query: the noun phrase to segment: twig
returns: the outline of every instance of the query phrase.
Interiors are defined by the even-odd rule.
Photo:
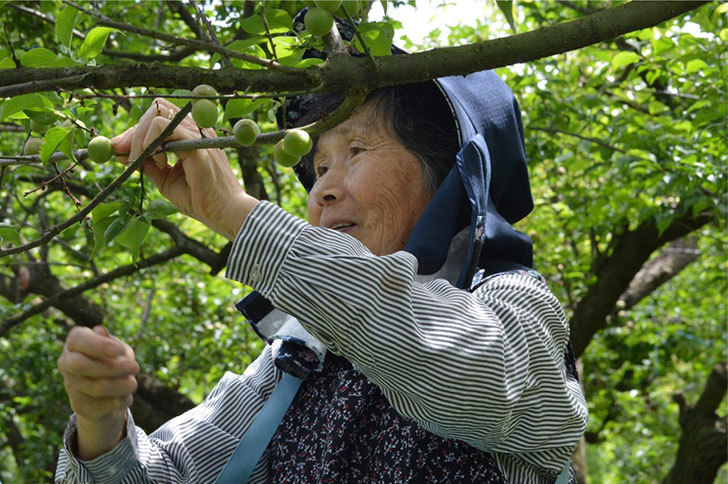
[[[265,7],[263,3],[261,3],[260,10],[259,14],[262,20],[271,49],[272,54],[274,59],[278,62],[279,60],[277,55],[276,48],[272,36],[270,32],[269,25],[267,19],[265,15]]]
[[[587,141],[594,143],[605,148],[625,154],[628,153],[622,149],[608,144],[600,140],[593,138],[583,136],[576,133],[566,131],[555,128],[549,128],[529,126],[528,130],[532,130],[546,132],[556,134],[556,133],[574,137]]]
[[[46,243],[50,240],[57,234],[79,221],[89,214],[93,208],[104,200],[109,195],[119,187],[136,170],[141,166],[143,162],[151,156],[167,137],[171,135],[175,128],[191,110],[191,103],[187,103],[173,118],[170,123],[148,147],[128,166],[124,172],[111,183],[104,188],[94,199],[74,216],[59,224],[45,232],[41,237],[24,245],[3,250],[0,249],[0,257],[11,254],[23,252]]]
[[[102,54],[111,57],[126,58],[143,62],[165,61],[170,62],[176,62],[194,53],[197,49],[190,47],[184,47],[173,52],[167,55],[157,54],[159,55],[150,55],[119,51],[108,49],[103,49]],[[55,20],[47,16],[41,12],[28,7],[23,6],[13,2],[9,2],[7,6],[29,15],[33,16],[51,25],[55,25]],[[87,36],[74,28],[71,34],[76,38],[84,40]]]
[[[205,25],[210,36],[212,42],[216,45],[222,47],[221,43],[220,43],[212,26],[204,13],[198,6],[195,0],[189,0],[189,3],[192,5],[196,12],[198,17],[200,18]],[[226,67],[232,68],[233,66],[229,58],[226,54],[221,54],[221,57]]]
[[[72,170],[77,164],[75,163],[61,172],[58,172],[57,165],[56,167],[57,175],[52,178],[48,180],[45,180],[37,187],[35,189],[24,192],[24,198],[31,194],[39,190],[44,190],[47,184],[53,183],[64,176],[68,172]],[[66,191],[69,187],[66,185],[64,180],[61,180],[64,188]],[[79,202],[76,198],[72,196],[74,202],[78,207]]]
[[[368,47],[360,33],[358,28],[351,16],[348,12],[342,3],[342,8],[351,27],[353,28],[355,35],[361,44],[364,50],[364,53],[371,63],[375,70],[378,69],[378,65],[375,59],[371,53]]]
[[[248,54],[243,53],[230,50],[214,44],[197,40],[181,38],[159,32],[143,29],[126,23],[114,21],[97,12],[88,10],[68,0],[61,0],[66,4],[71,6],[97,19],[99,24],[140,35],[178,44],[182,44],[192,46],[199,49],[217,53],[240,59],[272,69],[283,71],[300,76],[307,76],[304,70],[281,65],[279,63]]]
[[[3,27],[5,35],[8,45],[10,49],[12,58],[16,66],[16,68],[21,68],[22,66],[19,60],[16,55],[13,44],[8,31],[7,25],[3,22]]]

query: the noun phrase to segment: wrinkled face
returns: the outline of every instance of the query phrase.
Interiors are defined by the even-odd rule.
[[[375,255],[391,254],[404,248],[410,234],[432,195],[426,187],[419,159],[391,136],[372,112],[372,106],[368,104],[362,107],[350,119],[319,137],[314,158],[314,168],[317,179],[310,193],[308,204],[309,221],[314,225],[328,228],[351,235],[361,242]]]

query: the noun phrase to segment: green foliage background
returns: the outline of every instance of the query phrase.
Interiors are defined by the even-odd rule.
[[[536,263],[570,314],[593,282],[594,261],[608,253],[611,241],[650,218],[662,229],[685,212],[711,212],[714,221],[693,234],[700,258],[628,311],[615,310],[607,329],[596,334],[583,357],[583,378],[591,413],[586,449],[590,483],[657,483],[671,468],[681,432],[673,392],[682,391],[694,402],[712,366],[726,359],[726,52],[728,4],[711,3],[681,18],[609,42],[530,63],[499,69],[522,105],[536,211],[518,227],[534,239]],[[141,368],[199,403],[225,371],[243,371],[263,345],[231,306],[249,290],[208,271],[209,267],[188,255],[103,285],[84,295],[103,308],[110,331],[134,346]],[[0,338],[0,481],[9,484],[50,480],[62,434],[70,410],[56,365],[70,321],[58,311],[46,310]],[[4,170],[0,179],[1,221],[17,227],[23,242],[39,237],[44,227],[69,218],[76,210],[63,190],[22,195],[38,186],[35,168],[15,167]],[[114,242],[89,259],[95,241],[87,225],[77,224],[63,232],[47,250],[52,272],[67,288],[132,261],[130,254]],[[81,41],[73,38],[70,50],[59,44],[59,37],[50,25],[6,7],[0,7],[0,21],[8,27],[18,57],[32,48],[48,49],[26,59],[37,64],[129,62],[103,54],[86,60],[76,58]],[[96,97],[80,101],[69,92],[47,93],[47,98],[64,106],[58,111],[109,138],[133,125],[132,105]],[[598,3],[519,2],[513,13],[519,33],[582,15],[582,10],[606,6]],[[270,148],[260,148],[258,169],[272,198],[291,211],[304,217],[306,199],[290,171],[273,166]],[[166,32],[184,32],[188,28],[180,19],[160,15],[163,3],[96,2],[104,15]],[[508,35],[508,25],[495,4],[485,4],[475,27],[452,25],[446,44],[457,45]],[[122,172],[117,164],[74,169],[73,181],[89,190],[82,203]],[[242,2],[216,2],[205,7],[217,20],[222,43],[231,39],[240,22]],[[218,251],[226,242],[193,220],[178,214],[167,217],[189,236]],[[159,50],[158,43],[134,34],[111,34],[105,48],[119,51],[145,53]],[[141,180],[136,175],[111,197],[135,208],[140,204]],[[167,234],[151,229],[142,246],[142,258],[174,246]],[[0,154],[19,154],[27,133],[0,131]],[[0,274],[13,278],[14,269],[44,255],[36,248],[31,255],[0,258]],[[0,322],[39,301],[32,295],[18,302],[0,298]],[[267,131],[273,130],[274,101],[266,101],[251,113]],[[441,45],[440,32],[435,31],[418,46],[405,38],[397,43],[411,51]],[[62,6],[58,1],[22,3],[57,18]],[[16,457],[8,445],[11,419],[25,439]],[[217,60],[199,52],[177,63],[207,67]],[[97,24],[89,15],[78,14],[76,29],[88,33]],[[0,67],[13,67],[9,45],[0,44]],[[27,128],[28,117],[21,112],[3,121]],[[77,129],[74,146],[84,147],[90,134]],[[283,1],[283,9],[294,13],[301,5]],[[227,150],[235,170],[239,170],[236,150]],[[146,200],[160,197],[147,183]],[[240,47],[265,55],[258,45]],[[385,28],[373,29],[375,40]],[[719,413],[726,414],[725,400]]]

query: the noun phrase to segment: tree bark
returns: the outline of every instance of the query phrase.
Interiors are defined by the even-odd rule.
[[[728,383],[728,363],[724,362],[714,367],[707,380],[703,392],[695,405],[689,405],[680,392],[673,397],[680,407],[680,424],[682,432],[675,462],[670,472],[663,480],[663,484],[710,484],[714,482],[721,466],[726,462],[728,454],[728,416],[718,417],[715,412],[725,396]]]

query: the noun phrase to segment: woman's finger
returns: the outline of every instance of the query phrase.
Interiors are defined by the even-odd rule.
[[[59,370],[64,376],[69,377],[112,378],[118,378],[133,374],[139,371],[139,367],[135,360],[127,354],[113,358],[99,359],[90,357],[80,352],[66,350],[59,359]]]
[[[136,378],[132,375],[115,378],[91,378],[78,376],[74,378],[69,378],[64,381],[67,393],[76,393],[79,397],[84,396],[96,399],[125,397],[127,395],[135,392],[137,388],[137,383]]]
[[[71,329],[66,340],[65,347],[70,351],[79,352],[93,358],[99,359],[112,358],[118,356],[122,356],[127,353],[124,344],[117,339],[98,334],[93,331],[89,328],[77,326]]]

